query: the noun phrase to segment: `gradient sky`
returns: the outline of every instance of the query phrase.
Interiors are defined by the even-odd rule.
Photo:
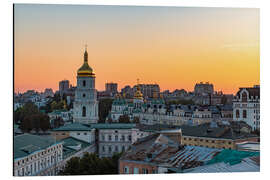
[[[29,89],[34,89],[41,92],[46,88],[51,88],[58,91],[58,82],[67,78],[72,84],[76,86],[76,72],[83,62],[84,45],[88,44],[89,64],[96,74],[96,88],[104,91],[106,82],[117,82],[119,90],[126,85],[134,85],[139,77],[141,83],[159,83],[161,90],[187,89],[185,90],[192,91],[196,82],[207,81],[214,84],[215,91],[221,90],[226,93],[236,93],[239,87],[250,86],[260,83],[259,24],[259,9],[235,8],[202,8],[113,6],[73,5],[43,5],[15,4],[14,25],[15,52],[14,67],[15,91],[23,92]]]

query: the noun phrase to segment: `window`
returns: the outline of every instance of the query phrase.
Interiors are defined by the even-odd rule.
[[[84,99],[86,95],[85,94],[81,95],[83,96]]]
[[[80,135],[80,133],[77,133],[77,135]]]
[[[247,111],[245,110],[243,110],[243,118],[247,118]]]
[[[122,146],[122,152],[125,151],[125,146]]]
[[[129,167],[125,166],[124,169],[124,173],[127,174],[129,173]]]
[[[142,173],[144,174],[148,174],[148,169],[144,168],[142,168]]]
[[[212,143],[215,143],[214,139],[213,141],[212,139]]]
[[[86,115],[86,108],[87,107],[83,106],[82,111],[82,116],[85,117]]]
[[[112,137],[111,139],[111,135],[109,135],[109,141],[111,141]]]
[[[112,150],[111,146],[110,145],[108,149],[110,153]]]
[[[115,141],[118,141],[118,135],[115,135]]]
[[[139,174],[139,169],[134,167],[133,172],[135,174]]]
[[[87,135],[87,133],[84,133],[84,135]]]
[[[122,141],[125,141],[125,137],[126,136],[122,135]]]
[[[237,108],[236,113],[236,118],[239,118],[240,116],[239,110]]]
[[[102,141],[105,141],[105,137],[106,136],[102,135]]]
[[[83,81],[83,85],[85,88],[86,84],[86,81],[84,79]]]
[[[102,151],[105,152],[105,146],[102,146]]]
[[[242,94],[242,102],[247,102],[247,94],[248,93],[244,92]]]
[[[115,146],[115,151],[118,152],[118,146]]]
[[[129,141],[131,141],[131,135],[128,136]]]

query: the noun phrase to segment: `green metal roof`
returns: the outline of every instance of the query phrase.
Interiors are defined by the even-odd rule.
[[[88,131],[92,129],[87,125],[79,123],[71,123],[73,124],[68,124],[60,127],[58,128],[53,129],[52,131]]]
[[[76,146],[80,144],[81,144],[81,149],[77,151],[81,151],[80,150],[85,148],[91,145],[90,143],[83,141],[72,137],[68,137],[59,141],[63,143],[63,157],[65,158],[72,155],[77,152],[76,150],[69,147],[70,146]]]
[[[91,128],[102,129],[131,129],[135,127],[136,125],[137,124],[129,123],[98,123],[96,124],[91,124]]]
[[[14,136],[14,159],[22,158],[23,157],[27,156],[36,151],[38,151],[46,148],[54,144],[60,143],[61,142],[56,142],[54,138],[51,136],[41,136],[29,134],[21,134],[23,135]]]

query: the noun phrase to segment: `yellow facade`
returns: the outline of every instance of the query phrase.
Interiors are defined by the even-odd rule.
[[[236,146],[234,141],[230,139],[222,139],[216,138],[200,137],[186,136],[182,136],[181,142],[185,145],[198,146],[202,147],[215,148],[232,149],[236,149]]]

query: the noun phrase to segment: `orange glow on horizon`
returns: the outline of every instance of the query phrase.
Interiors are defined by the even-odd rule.
[[[141,10],[139,14],[130,7],[130,11],[126,11],[124,7],[116,10],[113,7],[105,12],[94,11],[94,6],[89,6],[93,11],[80,11],[81,13],[66,12],[64,17],[57,8],[54,13],[53,7],[46,11],[36,10],[36,17],[25,16],[30,10],[25,11],[22,7],[15,5],[15,43],[14,76],[15,92],[22,92],[32,89],[43,92],[45,88],[51,88],[55,91],[58,90],[58,82],[67,78],[73,86],[76,86],[76,72],[83,62],[84,44],[88,44],[89,65],[93,68],[96,78],[96,88],[104,91],[106,82],[113,82],[118,83],[118,92],[126,85],[132,86],[136,84],[136,79],[140,78],[140,83],[149,84],[157,83],[162,91],[167,90],[184,89],[188,91],[193,91],[195,84],[201,82],[213,83],[215,91],[222,91],[228,94],[235,94],[240,87],[250,87],[256,84],[260,84],[259,13],[259,9],[249,9],[211,8],[207,11],[199,9],[193,10],[177,8],[167,11],[153,9],[145,11]]]

